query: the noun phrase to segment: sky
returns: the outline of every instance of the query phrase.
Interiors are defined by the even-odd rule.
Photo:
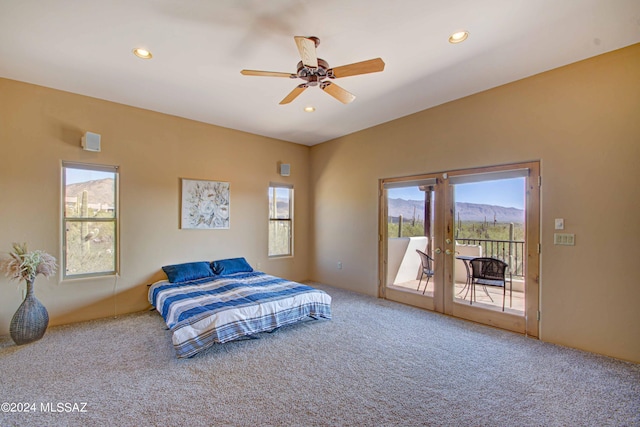
[[[525,197],[525,178],[515,178],[492,181],[487,181],[475,183],[463,184],[459,184],[455,186],[455,202],[462,202],[493,205],[507,207],[512,207],[520,209],[524,209]],[[424,192],[420,191],[417,187],[408,187],[388,190],[388,197],[393,198],[401,198],[407,200],[424,200]]]

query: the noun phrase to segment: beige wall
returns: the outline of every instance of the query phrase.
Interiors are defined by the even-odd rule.
[[[0,78],[0,190],[2,197],[0,208],[0,252],[9,251],[12,242],[28,242],[31,249],[43,249],[60,259],[60,239],[61,160],[120,166],[121,270],[114,297],[114,278],[60,282],[57,278],[37,278],[36,295],[48,309],[52,325],[108,316],[141,310],[149,306],[146,300],[147,284],[165,277],[160,268],[165,264],[243,256],[255,267],[263,271],[296,280],[308,279],[309,217],[309,147],[271,139],[100,100]],[[181,177],[225,181],[230,182],[230,200],[231,226],[229,230],[179,230],[179,198]],[[276,260],[267,259],[267,189],[270,181],[292,183],[295,187],[295,257]],[[10,320],[21,301],[21,287],[2,276],[0,280],[0,334],[7,333]],[[96,153],[82,151],[79,140],[84,131],[98,132],[102,137],[102,152]],[[283,178],[277,172],[278,161],[291,164],[291,177]]]
[[[114,292],[114,278],[62,282],[39,277],[35,292],[48,308],[54,325],[146,309],[146,284],[165,277],[159,268],[165,264],[245,255],[260,270],[296,280],[312,279],[370,295],[377,295],[378,179],[454,169],[536,160],[541,160],[543,181],[542,196],[541,339],[629,360],[640,361],[640,342],[638,338],[640,279],[629,273],[640,257],[640,247],[634,243],[640,236],[640,78],[640,44],[449,103],[314,147],[307,147],[0,78],[0,195],[0,251],[9,250],[11,242],[27,241],[32,249],[43,249],[60,258],[60,161],[65,160],[121,166],[121,274]],[[228,181],[231,185],[231,230],[179,230],[179,177]],[[294,183],[296,190],[295,223],[295,258],[267,260],[267,186],[270,181]],[[21,289],[4,277],[0,278],[0,334],[7,332],[9,322],[21,300]],[[576,247],[553,246],[553,219],[564,217],[567,231],[576,234]],[[102,134],[103,152],[91,154],[80,149],[80,135],[88,130]],[[277,161],[292,164],[292,176],[284,179],[277,174]]]
[[[543,183],[541,194],[541,339],[629,360],[640,361],[640,305],[640,278],[632,272],[640,257],[640,143],[640,44],[623,49],[490,90],[313,147],[311,151],[311,186],[314,190],[311,276],[313,280],[377,296],[378,266],[378,180],[382,178],[535,160],[540,160]],[[554,218],[565,218],[565,232],[576,234],[576,247],[553,246]],[[337,261],[343,262],[343,269],[337,269]]]

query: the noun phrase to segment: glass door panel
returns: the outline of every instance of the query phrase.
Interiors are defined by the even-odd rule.
[[[454,264],[455,271],[454,276],[455,287],[454,302],[458,303],[475,304],[481,308],[502,310],[503,306],[505,311],[522,316],[524,312],[525,281],[523,271],[525,240],[525,176],[521,177],[454,184],[454,214],[455,222],[454,235],[456,260]],[[472,290],[470,260],[478,257],[491,257],[505,262],[508,266],[505,273],[506,287],[495,284],[477,285]]]
[[[436,193],[435,189],[437,182],[435,178],[424,176],[402,181],[390,181],[383,183],[381,192],[384,211],[381,217],[381,237],[384,241],[383,270],[384,280],[382,292],[387,298],[401,302],[426,308],[433,309],[440,304],[435,303],[436,298],[442,298],[441,281],[437,275],[442,270],[435,258],[433,252]]]

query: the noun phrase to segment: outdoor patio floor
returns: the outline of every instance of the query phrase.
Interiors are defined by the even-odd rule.
[[[485,293],[482,286],[476,284],[476,297],[472,304],[475,306],[495,310],[502,310],[502,305],[503,291],[502,287],[488,286],[486,288],[490,296]],[[524,292],[517,290],[513,290],[510,304],[509,286],[507,282],[505,305],[505,312],[521,315],[524,315]],[[417,291],[418,283],[418,279],[406,282],[393,284],[393,287],[405,291],[423,295],[425,280],[421,282],[419,291]],[[456,282],[454,303],[470,304],[470,292],[465,288],[465,283]],[[433,288],[434,290],[433,280],[431,280],[424,295],[433,297]]]

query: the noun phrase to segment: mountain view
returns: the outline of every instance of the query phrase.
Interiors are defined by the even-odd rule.
[[[458,214],[461,221],[472,221],[477,222],[488,221],[493,222],[495,220],[501,223],[524,223],[525,214],[524,210],[515,208],[490,205],[460,202],[456,202],[455,211],[455,219],[458,220]],[[401,214],[405,220],[414,218],[419,219],[424,219],[424,200],[409,200],[388,198],[388,215],[391,217],[397,217]]]
[[[108,206],[113,204],[114,194],[114,180],[111,178],[104,178],[106,179],[95,180],[66,185],[66,197],[80,197],[85,189],[90,197],[89,203],[92,205],[101,205]]]
[[[506,207],[484,204],[456,202],[455,220],[465,221],[482,222],[486,220],[491,222],[495,221],[503,223],[524,223],[524,210],[510,207]],[[86,189],[91,196],[90,203],[107,205],[113,202],[114,183],[112,178],[103,179],[67,185],[67,196],[75,197],[80,195]],[[424,219],[424,200],[408,200],[397,198],[388,198],[388,215],[393,218],[402,215],[405,220],[414,219]],[[277,199],[277,206],[279,217],[286,217],[289,211],[288,201]]]

